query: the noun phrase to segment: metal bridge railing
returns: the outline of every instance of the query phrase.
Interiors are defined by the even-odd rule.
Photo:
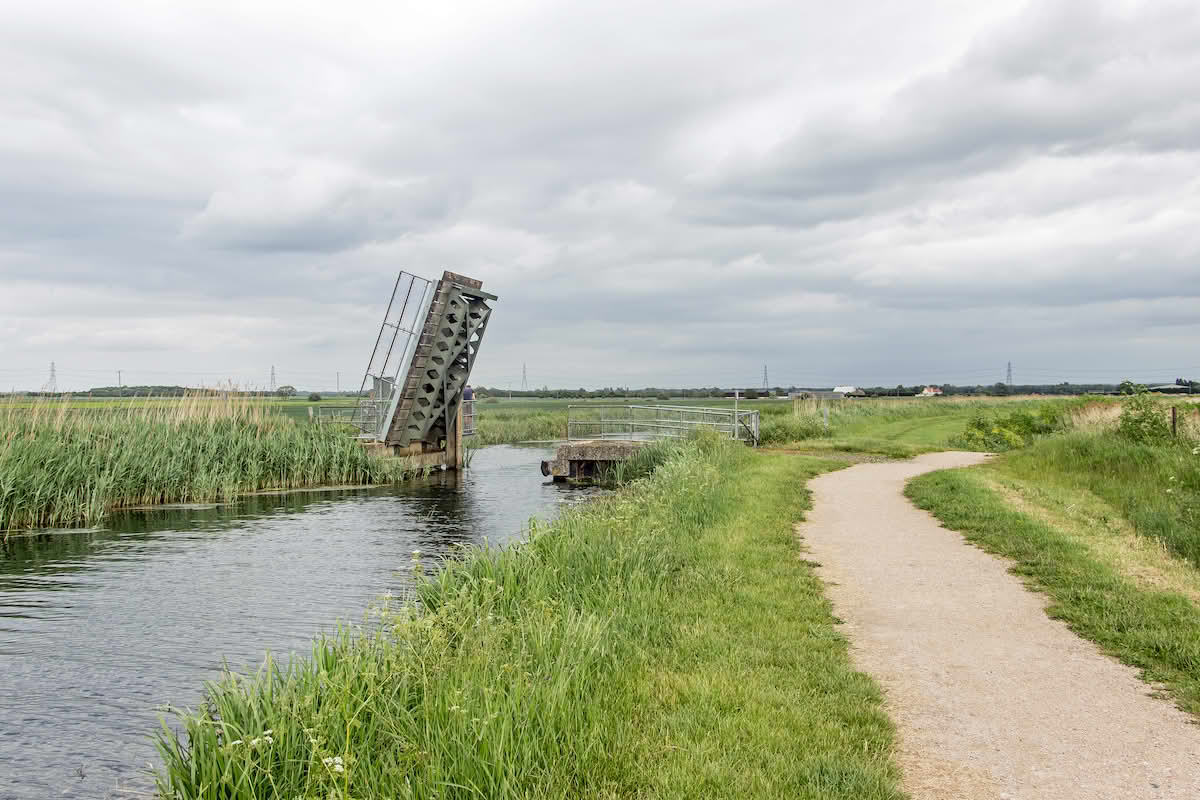
[[[568,440],[614,439],[619,440],[649,440],[687,438],[694,430],[708,429],[732,439],[757,445],[759,440],[759,412],[721,408],[711,408],[687,406],[597,405],[568,405]]]
[[[463,426],[462,435],[467,436],[475,435],[476,431],[475,426],[475,400],[464,400],[461,401]]]

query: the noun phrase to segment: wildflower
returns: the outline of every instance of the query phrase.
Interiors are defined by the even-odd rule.
[[[1173,493],[1173,489],[1169,488],[1165,491],[1168,493]]]
[[[243,744],[243,740],[238,739],[240,740],[235,740],[230,742],[229,745],[231,747]]]

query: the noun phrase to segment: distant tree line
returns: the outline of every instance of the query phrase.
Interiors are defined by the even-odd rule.
[[[592,390],[580,389],[551,389],[547,387],[528,390],[514,390],[483,386],[475,386],[476,397],[499,397],[555,399],[596,399],[619,398],[654,399],[685,398],[724,398],[734,390],[717,387],[679,388],[651,387],[636,389],[625,387],[608,387]],[[998,383],[986,385],[921,384],[911,385],[860,387],[868,396],[912,396],[921,392],[926,386],[934,385],[941,389],[944,395],[971,395],[1000,396],[1014,394],[1068,395],[1117,393],[1120,385],[1105,383],[1062,383],[1055,384],[1013,384]],[[793,386],[774,386],[768,389],[756,388],[739,389],[741,396],[751,400],[760,397],[785,397],[792,393],[804,391],[829,391],[834,387],[799,387]]]

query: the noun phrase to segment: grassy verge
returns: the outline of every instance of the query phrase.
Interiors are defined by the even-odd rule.
[[[72,408],[68,401],[50,401],[31,408],[0,408],[0,532],[37,526],[94,525],[116,508],[155,503],[225,501],[247,492],[327,485],[378,483],[398,480],[414,472],[404,460],[373,458],[354,439],[335,427],[298,423],[268,412],[260,401],[227,395],[197,395],[167,404],[141,403],[97,413]]]
[[[948,398],[855,398],[835,401],[808,401],[798,404],[794,414],[791,407],[762,416],[762,442],[769,446],[802,449],[818,452],[823,450],[884,455],[893,458],[908,458],[922,453],[945,449],[955,444],[971,421],[993,415],[1038,418],[1047,410],[1053,416],[1061,416],[1054,410],[1066,408],[1072,401],[1021,398],[1001,399]],[[993,449],[985,446],[969,449]]]
[[[1016,561],[1014,571],[1050,598],[1050,616],[1064,620],[1076,633],[1099,644],[1107,653],[1141,670],[1146,681],[1165,686],[1183,709],[1200,715],[1200,574],[1190,562],[1167,553],[1157,540],[1139,533],[1123,514],[1085,486],[1107,484],[1119,496],[1135,497],[1139,489],[1121,486],[1130,477],[1119,468],[1086,480],[1063,467],[1062,456],[1083,446],[1075,435],[1059,439],[1050,439],[1005,456],[983,468],[938,472],[922,476],[909,483],[907,494],[916,503],[984,549]],[[1087,460],[1069,462],[1076,468],[1089,469]],[[1099,441],[1097,448],[1119,447]]]
[[[813,459],[753,454],[743,447],[707,439],[680,448],[648,477],[534,531],[526,544],[498,551],[470,550],[418,585],[419,604],[386,609],[372,631],[349,631],[315,644],[311,658],[209,686],[209,707],[182,717],[183,736],[163,731],[161,794],[178,798],[327,797],[704,797],[898,798],[897,775],[891,763],[892,733],[873,683],[853,671],[818,582],[802,559],[791,527],[808,503],[803,481],[828,466]]]
[[[1077,432],[1039,442],[1037,446],[1013,452],[1004,460],[1006,472],[1016,478],[1048,482],[1089,492],[1109,503],[1139,534],[1159,540],[1173,553],[1200,567],[1200,456],[1190,441],[1153,444],[1132,442],[1115,435]]]

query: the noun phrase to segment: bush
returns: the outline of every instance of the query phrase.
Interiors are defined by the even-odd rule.
[[[308,397],[309,402],[318,402],[322,399],[320,394],[313,392]]]
[[[998,452],[1021,448],[1031,443],[1037,436],[1049,434],[1062,430],[1065,426],[1065,412],[1059,405],[1044,405],[1034,413],[1024,409],[1018,409],[1005,416],[998,417],[994,420],[981,411],[972,417],[963,433],[950,439],[950,443],[954,446],[969,450]]]
[[[1163,444],[1171,439],[1171,430],[1165,414],[1152,397],[1143,390],[1139,389],[1125,399],[1117,430],[1119,436],[1129,441],[1144,444]]]

